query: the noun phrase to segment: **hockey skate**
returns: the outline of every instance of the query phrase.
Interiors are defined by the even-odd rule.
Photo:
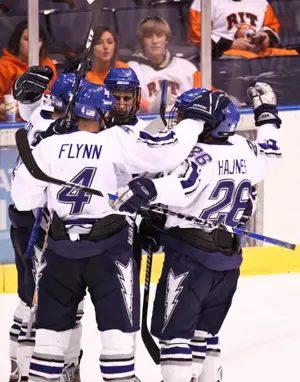
[[[80,373],[80,364],[83,353],[82,349],[80,352],[80,355],[77,364],[73,363],[66,365],[63,371],[62,375],[60,379],[60,382],[81,382]]]
[[[11,369],[9,382],[20,382],[21,378],[20,371],[18,365],[16,361],[11,359]]]
[[[76,365],[73,363],[66,365],[64,369],[61,377],[60,382],[81,382],[80,375],[80,364]]]

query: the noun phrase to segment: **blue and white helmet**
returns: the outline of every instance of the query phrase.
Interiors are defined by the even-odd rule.
[[[51,89],[51,96],[52,102],[54,107],[59,110],[66,111],[70,96],[72,93],[76,75],[72,73],[64,73],[59,76],[55,81]],[[82,85],[87,82],[83,77],[80,81],[78,92]]]
[[[193,88],[183,93],[177,97],[174,105],[170,112],[170,116],[168,126],[169,128],[173,128],[183,117],[183,110],[190,105],[194,98],[205,92],[209,91],[208,90],[204,88]]]
[[[79,117],[101,121],[103,119],[106,123],[106,118],[110,116],[114,103],[114,99],[109,90],[102,86],[86,82],[81,88],[77,94],[75,98],[74,114]]]
[[[141,92],[140,83],[136,74],[134,70],[130,68],[112,68],[107,75],[104,81],[104,85],[109,89],[116,99],[116,103],[113,112],[113,116],[116,124],[125,124],[130,122],[136,115],[138,111],[140,106]],[[128,99],[128,93],[132,93],[130,101],[128,101],[128,106],[122,110],[118,106],[118,98],[123,97],[123,103],[127,96]]]
[[[234,136],[235,132],[240,119],[240,113],[236,105],[230,100],[228,96],[226,96],[226,103],[221,110],[217,110],[217,123],[215,127],[211,130],[210,135],[216,138]]]
[[[205,88],[193,88],[183,93],[176,98],[175,105],[178,109],[180,109],[188,106],[193,99],[203,93],[209,91]]]
[[[205,92],[221,95],[222,97],[222,102],[220,102],[220,105],[216,112],[217,121],[216,125],[205,132],[206,136],[211,136],[217,138],[228,137],[234,135],[240,118],[240,113],[236,106],[225,93],[217,91],[212,92],[212,91],[207,89],[201,88],[196,89],[192,89],[184,93],[178,97],[179,102],[176,100],[175,106],[177,110],[177,115],[179,115],[181,119],[188,118],[197,118],[197,106],[201,107],[201,95]]]

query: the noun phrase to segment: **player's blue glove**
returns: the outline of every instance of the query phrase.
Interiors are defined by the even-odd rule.
[[[253,107],[255,118],[255,125],[260,126],[271,123],[271,124],[275,124],[277,128],[280,128],[281,120],[278,116],[276,95],[270,85],[266,83],[260,82],[256,82],[246,90],[249,97]]]
[[[127,186],[119,188],[117,193],[118,199],[115,201],[109,203],[114,210],[118,210],[123,212],[134,213],[138,212],[143,205],[147,204],[155,199],[157,195],[157,192],[153,181],[147,178],[141,177],[133,179]]]
[[[27,71],[18,77],[14,83],[13,88],[13,95],[15,99],[25,104],[31,104],[35,102],[41,98],[43,93],[48,87],[49,83],[53,76],[53,70],[48,66],[31,66]]]
[[[213,129],[218,121],[217,118],[217,112],[222,109],[226,105],[228,101],[226,93],[218,91],[208,91],[202,93],[191,101],[190,105],[182,110],[184,118],[199,119],[205,121],[204,129],[210,130]]]
[[[34,147],[44,139],[51,136],[56,135],[61,135],[66,133],[66,119],[64,118],[59,118],[49,125],[48,129],[46,131],[37,133],[32,143],[31,144],[32,147]],[[71,129],[77,129],[77,124],[75,121],[71,121]]]

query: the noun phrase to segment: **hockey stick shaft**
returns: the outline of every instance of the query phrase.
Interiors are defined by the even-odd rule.
[[[31,257],[36,243],[43,215],[44,208],[38,208],[34,224],[31,232],[26,251],[25,250],[24,257],[27,259]]]
[[[291,250],[295,250],[297,245],[287,242],[277,239],[259,234],[241,229],[239,228],[234,228],[233,230],[236,234],[244,236],[268,243],[278,246],[286,248]]]
[[[141,333],[142,339],[147,350],[153,360],[156,364],[160,364],[160,351],[151,334],[148,327],[148,314],[149,300],[150,290],[151,276],[153,253],[149,252],[147,255],[146,269],[145,276],[144,294],[143,298],[142,319]],[[167,96],[168,84],[168,80],[162,80],[162,91],[161,98],[160,115],[161,119],[166,127],[167,123],[165,116]]]
[[[73,189],[78,190],[89,193],[93,195],[101,196],[109,199],[116,200],[116,196],[112,194],[106,193],[77,184],[54,178],[51,177],[46,174],[40,169],[35,160],[31,151],[27,137],[26,130],[22,128],[16,131],[16,143],[19,154],[24,163],[26,167],[33,177],[39,180],[49,183],[55,184],[59,186],[67,186]]]
[[[141,208],[146,211],[150,211],[162,214],[169,216],[173,216],[183,220],[188,221],[200,228],[207,228],[216,229],[220,226],[213,223],[200,218],[197,218],[192,216],[174,212],[169,210],[165,208],[153,206],[146,206]],[[231,227],[234,233],[240,235],[245,236],[259,240],[268,243],[282,247],[295,251],[296,245],[291,243],[270,237],[245,230],[239,228]]]
[[[142,339],[151,357],[156,364],[160,364],[160,352],[159,348],[155,342],[148,328],[148,322],[147,324],[148,314],[149,300],[150,290],[151,274],[152,266],[153,252],[147,253],[147,258],[145,276],[144,294],[143,298],[142,319],[141,333]]]
[[[167,126],[167,121],[165,116],[167,99],[168,87],[168,80],[163,80],[162,83],[161,104],[160,107],[160,116],[165,126]]]
[[[92,17],[88,34],[86,41],[85,49],[83,50],[82,55],[75,74],[75,79],[72,93],[70,95],[69,101],[66,112],[66,121],[67,129],[71,128],[70,127],[72,116],[75,100],[75,96],[78,90],[80,81],[84,73],[84,67],[88,57],[94,37],[94,31],[96,27],[100,15],[101,5],[101,0],[87,0],[90,5],[91,3],[92,13]]]
[[[42,181],[62,186],[66,186],[76,190],[80,190],[90,194],[104,197],[108,199],[114,200],[118,199],[116,195],[99,191],[91,188],[54,178],[50,177],[41,170],[37,164],[30,149],[25,129],[22,128],[16,131],[16,142],[19,154],[24,163],[24,164],[33,177]],[[210,222],[203,219],[180,213],[177,213],[161,207],[153,206],[143,206],[141,210],[156,212],[158,213],[176,217],[183,220],[188,221],[200,228],[207,228],[216,229],[219,227],[214,223]],[[246,236],[272,244],[286,248],[294,251],[297,245],[280,240],[251,232],[237,228],[232,227],[235,234]]]

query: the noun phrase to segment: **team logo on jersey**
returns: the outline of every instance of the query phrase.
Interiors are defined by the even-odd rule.
[[[91,46],[94,36],[94,32],[92,28],[89,33],[88,40],[86,46],[86,48],[89,48]],[[92,0],[87,0],[90,1]]]
[[[133,272],[132,259],[130,259],[127,264],[128,265],[125,265],[117,261],[115,263],[119,271],[118,278],[121,285],[121,290],[126,308],[131,325],[133,325],[133,316],[132,312],[133,308]]]
[[[181,286],[186,277],[188,276],[189,272],[186,272],[177,276],[176,277],[172,269],[170,269],[168,276],[166,292],[165,308],[164,321],[164,326],[162,330],[163,331],[164,331],[168,324],[171,318],[178,303],[178,299],[184,287],[182,286]]]

